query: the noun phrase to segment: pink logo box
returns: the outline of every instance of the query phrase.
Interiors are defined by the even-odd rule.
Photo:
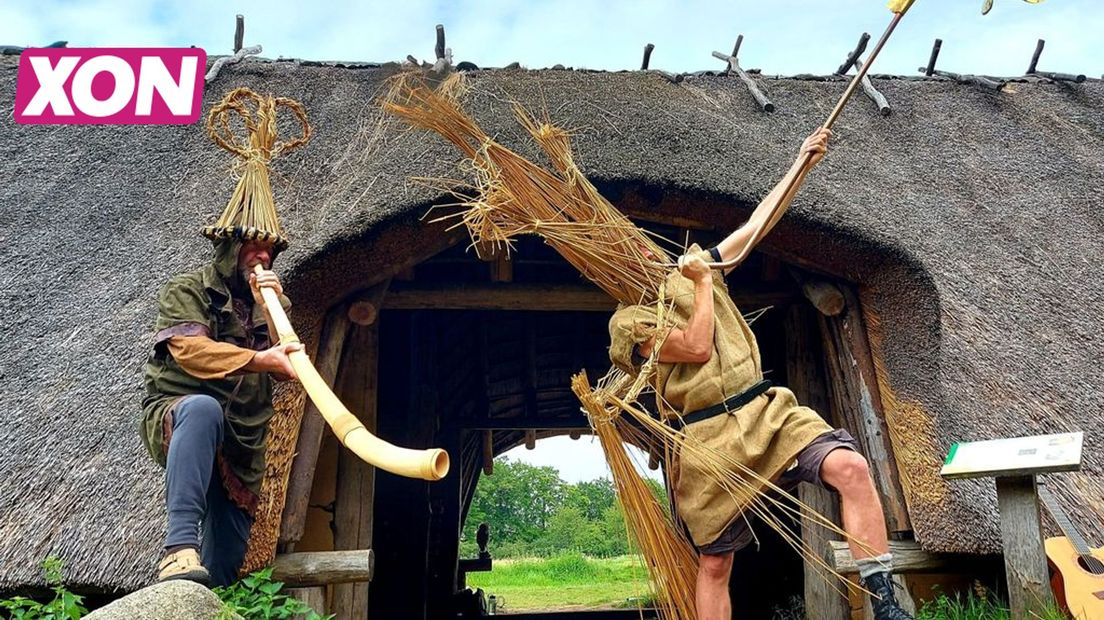
[[[21,53],[17,83],[14,118],[17,123],[30,124],[188,124],[196,122],[200,115],[207,53],[200,48],[67,48],[31,49]]]

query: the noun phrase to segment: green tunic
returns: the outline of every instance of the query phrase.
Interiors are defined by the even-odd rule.
[[[774,386],[742,408],[687,426],[685,432],[693,439],[732,458],[767,479],[775,480],[794,463],[798,453],[818,436],[833,429],[813,410],[798,405],[791,390]],[[723,278],[715,275],[713,293],[715,322],[713,351],[706,363],[658,363],[653,385],[662,398],[661,412],[663,416],[683,415],[721,403],[751,387],[762,379],[760,356],[754,335],[732,300]],[[699,458],[685,453],[673,470],[676,504],[696,546],[712,543],[741,513],[747,504],[737,501],[712,478]],[[610,358],[615,365],[631,374],[638,373],[641,360],[635,353],[635,346],[660,333],[656,306],[635,305],[620,307],[610,320]],[[683,328],[691,315],[694,297],[694,283],[675,271],[666,281],[665,302],[669,312],[667,326]],[[708,261],[712,259],[696,245],[690,249]]]
[[[255,508],[265,467],[265,440],[268,422],[273,415],[271,379],[267,373],[246,373],[221,379],[201,380],[187,373],[167,351],[166,341],[173,336],[201,335],[249,349],[261,350],[270,346],[263,308],[254,305],[250,292],[233,296],[231,283],[236,279],[237,258],[241,243],[236,240],[216,241],[214,262],[199,270],[179,275],[171,279],[160,293],[154,348],[145,367],[146,396],[143,401],[143,417],[140,431],[147,450],[156,462],[164,467],[171,430],[171,411],[181,397],[206,393],[224,406],[224,439],[218,455],[218,470],[228,494],[235,503],[252,514]]]

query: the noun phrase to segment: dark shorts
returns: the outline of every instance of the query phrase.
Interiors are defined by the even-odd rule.
[[[817,437],[798,454],[796,465],[782,474],[776,484],[785,491],[793,493],[800,482],[808,482],[824,488],[832,489],[825,484],[820,476],[821,465],[829,453],[837,449],[848,449],[859,453],[858,444],[846,429],[837,429]],[[747,546],[755,539],[749,523],[750,516],[740,515],[721,534],[715,541],[698,548],[700,553],[710,555],[721,555],[740,550]]]

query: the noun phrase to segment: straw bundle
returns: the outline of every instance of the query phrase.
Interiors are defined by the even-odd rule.
[[[283,233],[276,213],[267,164],[275,157],[306,144],[312,135],[303,106],[297,101],[282,97],[262,96],[245,87],[233,90],[211,109],[207,121],[207,133],[217,145],[239,157],[234,168],[241,176],[225,209],[215,225],[204,227],[201,233],[212,240],[234,237],[245,240],[271,241],[277,251],[285,249],[289,243]],[[288,109],[302,125],[302,135],[289,141],[277,141],[277,110],[281,107]],[[231,129],[231,121],[236,117],[243,122],[248,134],[248,140],[241,140]]]
[[[552,163],[554,171],[545,170],[488,137],[456,102],[462,86],[458,75],[450,76],[436,91],[417,76],[399,76],[384,103],[384,108],[416,127],[433,130],[457,146],[470,161],[476,176],[471,195],[455,189],[456,181],[427,180],[457,197],[463,210],[456,216],[468,229],[477,249],[488,244],[510,246],[515,235],[537,234],[592,281],[623,304],[656,303],[661,327],[669,320],[663,292],[671,257],[598,193],[574,163],[567,132],[535,119],[515,103],[514,114]],[[842,578],[825,563],[820,554],[803,543],[800,532],[777,514],[805,518],[847,538],[842,529],[729,456],[702,444],[647,413],[636,401],[653,379],[660,342],[635,378],[613,368],[592,390],[584,374],[577,375],[571,382],[602,444],[631,534],[641,549],[662,618],[666,620],[693,620],[696,558],[690,543],[654,499],[624,449],[624,441],[651,446],[676,459],[695,459],[747,515],[757,516],[826,576]]]
[[[512,239],[521,234],[538,234],[585,276],[616,299],[627,303],[656,302],[656,291],[668,272],[657,260],[670,258],[658,244],[611,205],[581,173],[571,157],[569,136],[565,131],[532,118],[520,106],[514,105],[516,117],[553,162],[555,172],[540,167],[490,138],[460,108],[456,99],[461,87],[460,74],[453,74],[435,90],[420,78],[407,75],[399,76],[384,103],[384,109],[416,127],[435,131],[458,147],[473,165],[476,181],[471,195],[453,191],[463,209],[457,216],[468,229],[475,247],[512,247]],[[450,192],[456,184],[451,182],[442,185]]]

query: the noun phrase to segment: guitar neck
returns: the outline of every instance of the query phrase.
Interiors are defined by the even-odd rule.
[[[1038,488],[1040,497],[1049,512],[1065,535],[1070,541],[1079,555],[1087,558],[1092,554],[1087,542],[1073,524],[1054,496],[1045,485],[1040,484]]]

